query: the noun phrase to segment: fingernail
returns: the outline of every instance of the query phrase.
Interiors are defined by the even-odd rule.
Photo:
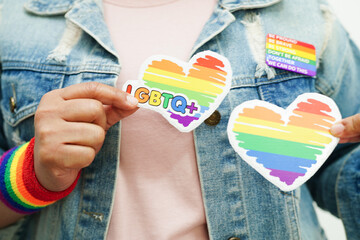
[[[345,128],[345,126],[343,124],[339,123],[335,124],[330,128],[330,130],[331,134],[335,136],[340,136],[343,132]]]
[[[138,103],[138,102],[137,98],[134,97],[130,95],[127,95],[126,98],[127,102],[131,104],[132,105],[137,105]]]

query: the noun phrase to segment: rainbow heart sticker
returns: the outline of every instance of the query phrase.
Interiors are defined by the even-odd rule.
[[[209,51],[204,51],[193,56],[188,63],[166,56],[155,55],[145,61],[140,70],[139,80],[129,80],[123,85],[123,90],[137,98],[139,102],[138,106],[156,111],[163,115],[170,123],[182,132],[187,132],[191,131],[197,127],[215,111],[230,90],[232,75],[231,67],[229,61],[224,57],[216,53]]]
[[[333,124],[341,119],[341,115],[336,105],[333,100],[323,95],[315,93],[306,93],[297,97],[293,103],[286,109],[281,108],[268,102],[257,100],[246,101],[235,108],[230,117],[227,130],[230,143],[235,150],[241,157],[244,160],[268,180],[284,191],[289,191],[293,190],[308,180],[321,166],[326,160],[338,143],[339,139],[331,135],[329,129]]]

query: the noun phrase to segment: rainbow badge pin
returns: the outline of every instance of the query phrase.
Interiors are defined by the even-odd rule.
[[[197,54],[192,57],[189,62],[184,62],[168,56],[153,56],[146,60],[140,69],[139,80],[131,80],[126,82],[122,89],[137,98],[139,102],[138,106],[156,111],[163,115],[169,122],[179,130],[183,132],[190,132],[198,126],[216,110],[230,90],[232,74],[230,63],[226,58],[216,53],[209,51],[205,51]]]
[[[331,135],[329,129],[333,124],[341,119],[341,115],[336,105],[333,100],[323,95],[315,93],[306,93],[297,97],[295,100],[288,108],[284,109],[265,101],[255,100],[248,101],[241,104],[235,108],[230,117],[227,130],[230,143],[235,150],[241,157],[244,160],[268,180],[284,191],[289,191],[293,190],[308,180],[321,166],[326,160],[338,143],[339,139]]]
[[[316,76],[316,55],[315,48],[313,45],[292,39],[272,34],[268,34],[266,38],[266,61],[267,65],[274,67],[310,76]]]

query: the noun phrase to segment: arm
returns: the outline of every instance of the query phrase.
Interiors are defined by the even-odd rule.
[[[6,206],[1,202],[0,203],[0,213],[2,217],[0,219],[0,228],[3,228],[10,224],[15,222],[21,218],[25,216],[26,215],[19,214],[13,211]]]
[[[81,169],[91,164],[97,154],[100,150],[104,141],[106,132],[111,126],[123,118],[133,113],[137,110],[137,100],[119,89],[105,85],[93,82],[74,85],[66,88],[52,91],[44,95],[35,114],[35,139],[33,159],[36,177],[40,185],[51,192],[60,192],[69,188],[75,181]],[[15,212],[8,208],[2,203],[0,203],[0,228],[4,227],[16,221],[24,216]]]

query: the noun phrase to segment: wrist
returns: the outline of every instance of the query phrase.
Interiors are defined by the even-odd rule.
[[[60,192],[70,188],[77,179],[80,170],[71,169],[67,170],[50,171],[46,168],[42,166],[37,165],[35,161],[34,165],[34,169],[36,178],[41,186],[50,191],[55,192]]]
[[[30,214],[40,210],[41,209],[68,195],[75,188],[79,175],[70,187],[63,191],[57,192],[49,191],[40,184],[36,177],[34,169],[34,160],[33,156],[34,142],[34,137],[30,142],[10,150],[3,155],[0,160],[0,200],[10,209],[21,214]]]

